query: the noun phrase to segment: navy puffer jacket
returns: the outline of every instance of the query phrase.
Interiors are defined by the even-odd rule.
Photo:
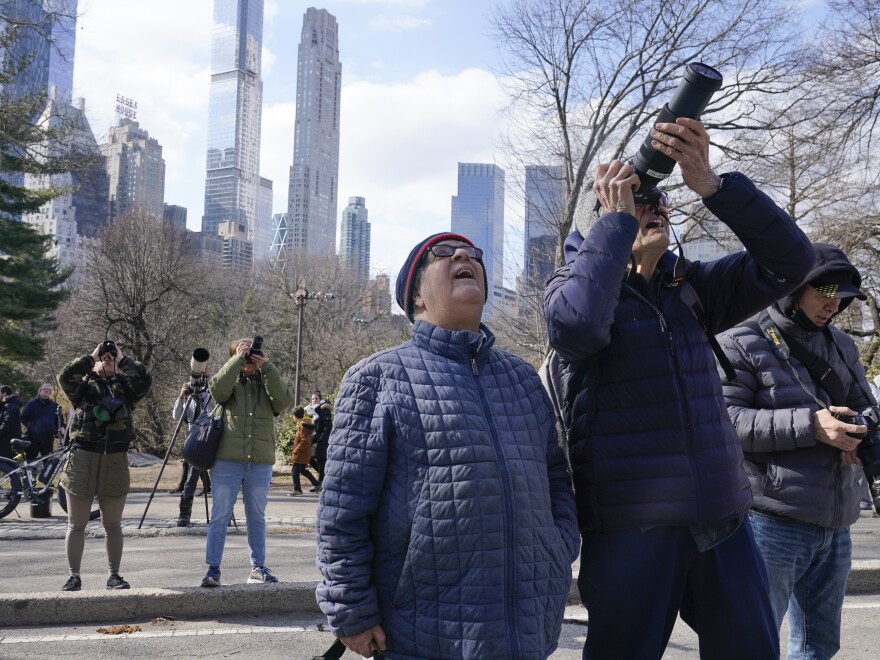
[[[859,469],[843,464],[838,449],[816,440],[813,434],[813,413],[821,407],[800,385],[788,366],[777,357],[754,317],[719,336],[719,341],[738,374],[734,382],[724,382],[724,395],[743,450],[755,508],[820,526],[834,528],[848,527],[858,519],[863,488],[856,479]],[[856,345],[850,336],[831,326],[825,331],[808,331],[791,320],[795,296],[790,296],[768,310],[770,318],[788,340],[794,339],[830,365],[848,392],[846,401],[831,401],[827,393],[817,386],[806,367],[794,357],[789,358],[800,379],[813,395],[830,405],[845,405],[858,412],[874,403]],[[807,280],[814,280],[824,271],[843,269],[843,262],[831,260],[811,272]],[[835,249],[848,267],[843,253]]]
[[[483,333],[445,330],[417,320],[411,341],[361,361],[347,372],[338,395],[318,518],[318,565],[324,577],[316,592],[319,604],[340,637],[355,634],[381,623],[387,637],[389,659],[489,658],[544,659],[556,648],[579,542],[572,489],[549,401],[533,368],[519,358],[492,348],[494,338],[484,326]]]
[[[650,284],[639,276],[625,278],[639,222],[629,213],[609,213],[601,217],[585,239],[575,231],[566,242],[567,264],[548,281],[544,302],[550,342],[562,359],[564,375],[563,390],[574,387],[575,391],[569,446],[581,530],[635,526],[711,524],[741,516],[749,506],[750,490],[742,465],[742,452],[728,415],[707,334],[680,296],[680,288],[670,286],[675,255],[669,251],[661,260]],[[748,250],[715,261],[687,263],[686,277],[701,300],[708,329],[714,333],[731,327],[797,287],[815,260],[810,242],[789,217],[742,174],[730,174],[723,189],[703,203],[736,234]]]

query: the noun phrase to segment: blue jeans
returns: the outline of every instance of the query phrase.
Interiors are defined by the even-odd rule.
[[[251,565],[255,567],[265,565],[266,530],[265,521],[265,513],[273,465],[223,460],[218,459],[211,470],[212,484],[212,502],[211,519],[208,527],[206,553],[206,564],[220,566],[224,549],[228,526],[239,491],[242,489],[246,520],[247,534]]]
[[[788,660],[831,658],[839,649],[841,614],[847,580],[851,567],[852,546],[849,529],[831,529],[795,520],[773,517],[754,510],[749,514],[757,544],[764,558],[769,578],[771,605],[779,627],[787,611],[789,627]]]

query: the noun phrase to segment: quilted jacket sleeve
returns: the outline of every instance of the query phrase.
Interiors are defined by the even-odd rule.
[[[638,221],[627,213],[608,213],[601,217],[583,241],[573,261],[555,272],[547,284],[544,296],[544,310],[547,321],[549,342],[565,360],[573,361],[589,357],[609,344],[611,328],[618,303],[622,280],[628,263],[638,227]]]
[[[389,428],[380,400],[382,378],[377,369],[367,374],[370,365],[353,367],[344,377],[336,403],[336,421],[330,439],[325,474],[317,517],[317,564],[324,578],[316,590],[318,603],[339,636],[357,634],[380,623],[379,607],[371,575],[371,564],[374,554],[374,545],[370,535],[371,518],[380,502],[386,469]]]
[[[728,382],[722,375],[723,393],[731,419],[744,452],[760,453],[788,451],[817,444],[813,434],[812,409],[806,406],[769,409],[755,407],[755,400],[761,381],[745,347],[735,336],[726,333],[718,337],[719,342],[737,374],[736,380]],[[779,370],[786,368],[779,364]]]

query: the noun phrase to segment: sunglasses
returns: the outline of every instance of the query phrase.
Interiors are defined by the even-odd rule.
[[[481,261],[483,256],[483,250],[474,246],[464,245],[437,244],[429,247],[428,251],[437,258],[445,258],[452,257],[456,251],[460,249],[465,251],[472,259]]]

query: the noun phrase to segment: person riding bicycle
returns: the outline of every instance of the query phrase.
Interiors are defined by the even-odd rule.
[[[123,353],[115,342],[104,341],[91,353],[68,364],[59,375],[59,384],[73,405],[70,439],[74,446],[64,467],[60,484],[68,492],[68,526],[65,543],[69,565],[70,576],[62,590],[75,592],[81,589],[80,567],[84,544],[84,533],[89,517],[93,498],[97,497],[106,536],[106,548],[109,565],[108,589],[127,589],[131,586],[119,574],[123,545],[121,521],[130,482],[127,452],[134,435],[133,408],[151,390],[152,378],[144,365]]]

